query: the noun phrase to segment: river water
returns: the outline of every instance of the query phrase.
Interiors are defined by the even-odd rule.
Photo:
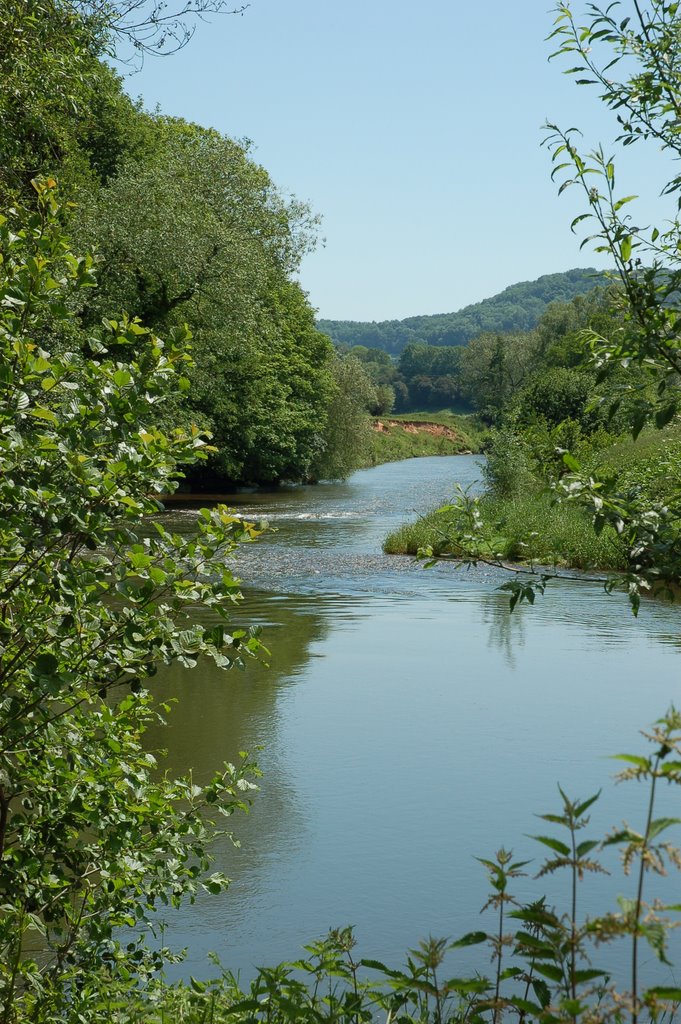
[[[383,556],[380,543],[391,528],[450,498],[455,482],[476,487],[481,466],[474,456],[416,459],[358,472],[345,483],[235,496],[233,503],[249,518],[266,518],[276,530],[242,551],[238,571],[245,584],[244,621],[262,623],[272,665],[226,674],[206,668],[166,671],[160,683],[164,696],[177,698],[166,730],[150,736],[151,745],[167,747],[169,771],[193,770],[199,781],[244,749],[254,752],[265,774],[251,816],[231,820],[241,848],[219,842],[216,862],[234,881],[223,897],[206,897],[168,917],[166,942],[190,949],[180,974],[202,977],[213,972],[205,954],[215,950],[225,966],[249,976],[255,966],[297,957],[304,943],[322,936],[329,928],[354,924],[361,954],[396,963],[427,934],[453,936],[494,923],[477,914],[486,897],[485,875],[475,856],[488,857],[502,845],[541,866],[541,849],[527,837],[550,828],[533,814],[559,810],[557,783],[580,798],[605,788],[585,837],[597,836],[626,817],[634,827],[643,822],[645,793],[634,785],[612,786],[613,752],[645,752],[638,731],[681,700],[679,609],[647,602],[635,621],[623,596],[605,596],[600,585],[574,580],[550,587],[533,608],[522,606],[509,616],[508,597],[497,590],[504,577],[494,570],[465,570],[446,564],[426,571],[412,559]],[[586,912],[604,912],[607,901],[633,889],[612,860],[613,877],[586,879],[582,906]],[[519,899],[530,899],[545,891],[559,902],[567,885],[558,877],[539,883],[527,876],[514,885]],[[169,512],[175,528],[191,531],[196,512]],[[661,812],[678,814],[678,797],[663,792]],[[678,903],[678,878],[669,894]]]

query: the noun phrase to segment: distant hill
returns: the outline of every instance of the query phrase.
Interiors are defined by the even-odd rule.
[[[457,312],[375,322],[319,320],[317,327],[336,343],[380,348],[397,355],[409,342],[423,342],[433,345],[453,346],[466,344],[472,338],[484,332],[508,332],[528,330],[535,326],[548,305],[555,301],[566,301],[606,283],[606,274],[590,267],[542,276],[534,281],[518,283],[507,288],[495,296],[465,307]]]

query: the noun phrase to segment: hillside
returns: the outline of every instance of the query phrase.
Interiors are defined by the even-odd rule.
[[[443,346],[464,345],[472,338],[484,332],[507,332],[528,330],[534,327],[548,305],[555,301],[569,301],[577,295],[585,293],[606,281],[606,274],[590,268],[578,269],[542,276],[534,281],[518,283],[507,288],[495,296],[465,307],[457,312],[412,317],[401,320],[374,322],[319,320],[317,326],[337,344],[360,345],[380,348],[397,355],[411,341]]]

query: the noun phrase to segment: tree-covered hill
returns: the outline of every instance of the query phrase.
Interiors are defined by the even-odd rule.
[[[466,307],[456,312],[377,322],[319,320],[317,326],[337,344],[373,347],[397,354],[410,342],[421,342],[433,345],[464,345],[475,336],[487,332],[509,332],[526,331],[535,327],[547,306],[554,301],[566,302],[604,283],[606,274],[590,268],[577,268],[566,272],[544,275],[534,281],[518,283],[507,288],[497,295]]]

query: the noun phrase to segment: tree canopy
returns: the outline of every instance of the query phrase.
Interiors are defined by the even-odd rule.
[[[194,487],[204,478],[216,486],[319,478],[321,465],[344,465],[348,473],[360,461],[361,438],[355,459],[335,460],[327,449],[333,435],[326,425],[339,400],[334,381],[334,353],[329,340],[314,327],[314,312],[295,277],[302,257],[315,243],[317,220],[306,205],[281,193],[244,144],[180,119],[145,113],[125,95],[120,78],[101,57],[116,35],[135,30],[142,49],[155,46],[173,17],[184,25],[203,10],[224,8],[218,0],[172,9],[155,3],[71,4],[55,0],[7,1],[7,31],[0,42],[0,66],[8,86],[0,95],[0,197],[31,207],[36,198],[30,181],[40,174],[59,181],[62,217],[76,246],[96,254],[100,289],[73,299],[73,319],[53,337],[54,346],[85,347],[91,330],[107,316],[138,315],[159,334],[189,324],[193,335],[193,364],[187,375],[192,387],[176,394],[173,406],[160,413],[168,423],[199,424],[213,433],[216,446],[207,466],[191,469]]]
[[[546,275],[530,282],[523,282],[510,286],[495,296],[465,307],[458,312],[410,317],[400,321],[396,320],[373,322],[318,320],[318,327],[337,344],[360,345],[380,348],[397,355],[410,343],[450,346],[465,345],[474,337],[482,333],[506,333],[526,331],[534,328],[548,305],[553,302],[565,302],[605,282],[605,274],[588,268]]]

